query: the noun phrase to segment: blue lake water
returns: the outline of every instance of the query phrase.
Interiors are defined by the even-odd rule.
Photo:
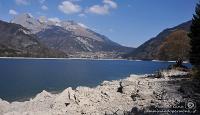
[[[35,96],[35,95],[43,90],[52,91],[60,91],[68,87],[86,86],[93,87],[99,84],[105,80],[115,80],[128,77],[131,74],[150,74],[163,68],[167,68],[173,62],[164,62],[142,61],[115,60],[82,60],[58,59],[60,60],[52,59],[0,59],[0,98],[9,101],[13,101],[23,99],[27,97]],[[189,63],[185,65],[190,66]]]

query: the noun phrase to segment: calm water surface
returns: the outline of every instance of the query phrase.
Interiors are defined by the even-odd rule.
[[[163,62],[141,61],[115,60],[80,60],[58,59],[60,60],[52,59],[0,59],[0,98],[10,101],[13,101],[23,99],[27,97],[35,96],[35,95],[43,90],[52,91],[60,91],[68,87],[86,86],[93,87],[105,80],[115,80],[127,77],[131,74],[148,74],[153,73],[159,69],[168,67],[173,62]],[[185,64],[188,66],[190,64]]]

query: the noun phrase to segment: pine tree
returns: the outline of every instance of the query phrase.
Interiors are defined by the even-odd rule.
[[[193,15],[192,24],[190,30],[189,37],[191,38],[190,43],[191,47],[190,56],[190,62],[193,66],[194,67],[193,69],[193,73],[194,73],[196,77],[200,78],[200,4],[197,4],[195,11],[196,14]]]

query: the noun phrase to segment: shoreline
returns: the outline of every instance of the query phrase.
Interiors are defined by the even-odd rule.
[[[29,114],[37,115],[38,114],[50,114],[54,115],[63,114],[77,114],[75,115],[84,114],[113,114],[115,111],[118,114],[122,114],[125,112],[130,112],[147,111],[152,107],[150,106],[155,106],[167,108],[169,105],[176,106],[177,101],[184,102],[191,98],[185,98],[183,94],[179,91],[182,84],[191,80],[186,76],[190,73],[176,70],[167,70],[162,72],[163,77],[157,79],[155,74],[137,75],[132,74],[128,77],[124,79],[108,81],[104,81],[97,86],[93,88],[80,86],[74,89],[73,90],[70,86],[61,92],[53,94],[44,90],[33,98],[28,101],[20,102],[8,102],[0,99],[0,114],[10,114],[14,115]],[[191,91],[193,87],[187,87],[187,89],[181,89],[185,92]],[[132,108],[137,108],[137,111],[136,111]],[[189,95],[193,95],[190,92]],[[120,88],[122,84],[122,88]]]
[[[116,59],[118,58],[114,59],[111,59],[107,58],[109,59],[105,58],[106,59],[101,58],[97,59],[93,58],[42,58],[28,57],[0,57],[0,59],[19,59],[30,60],[28,59],[33,60],[117,60],[115,61],[119,60],[120,62],[120,60],[131,61],[145,61],[160,62],[168,62],[173,63],[177,62],[173,60],[168,61],[158,60],[136,60],[122,59]],[[189,63],[189,61],[183,61],[183,63]]]
[[[125,59],[100,59],[86,58],[42,58],[28,57],[0,57],[0,59],[25,59],[29,60],[27,59],[40,60],[127,60]]]

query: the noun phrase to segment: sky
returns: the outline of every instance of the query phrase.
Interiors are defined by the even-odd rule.
[[[72,20],[83,24],[89,28],[101,34],[106,35],[110,39],[122,45],[133,47],[137,47],[146,41],[155,36],[164,29],[172,27],[187,21],[191,20],[193,14],[195,9],[196,3],[198,3],[198,0],[0,0],[0,19],[8,22],[15,16],[22,13],[29,13],[36,18],[43,16],[52,20]]]

